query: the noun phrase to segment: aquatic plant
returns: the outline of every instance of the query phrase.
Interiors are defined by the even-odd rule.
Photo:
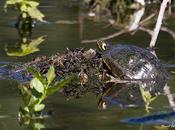
[[[32,29],[34,26],[34,20],[43,21],[44,14],[41,13],[38,8],[39,4],[40,3],[33,0],[6,0],[4,7],[6,9],[6,11],[9,6],[13,6],[17,8],[18,11],[19,9],[20,14],[16,23],[15,22],[15,27],[17,28],[20,39],[20,43],[14,44],[16,45],[10,46],[6,45],[5,50],[7,55],[10,56],[25,56],[35,52],[39,51],[38,46],[45,40],[45,36],[41,36],[31,41]]]
[[[20,42],[19,45],[8,46],[8,44],[5,48],[6,54],[9,56],[17,56],[19,57],[28,55],[36,52],[40,50],[38,47],[39,45],[45,41],[45,36],[41,36],[37,38],[36,39],[30,40],[26,38],[22,38],[21,40],[21,44]]]
[[[150,108],[150,103],[156,99],[156,96],[152,96],[150,92],[143,89],[143,87],[140,87],[140,91],[142,96],[142,98],[145,104],[144,103],[145,107],[145,109],[148,113]]]
[[[6,0],[6,2],[4,6],[5,9],[7,9],[7,7],[11,6],[15,6],[20,12],[21,15],[23,19],[25,19],[29,17],[33,19],[40,20],[38,21],[43,21],[44,16],[43,12],[42,14],[38,8],[39,4],[40,3],[32,0]]]
[[[28,33],[31,33],[32,29],[34,26],[34,20],[37,21],[44,22],[43,18],[45,17],[43,13],[42,14],[38,8],[39,4],[40,3],[33,0],[6,0],[6,2],[4,6],[4,7],[7,12],[7,9],[9,6],[16,7],[16,8],[20,13],[14,26],[18,29],[18,33],[19,32],[23,35],[25,35],[26,31]]]
[[[21,124],[25,126],[25,130],[41,130],[45,128],[46,128],[44,122],[41,120],[32,120],[29,122],[24,122],[27,124]]]
[[[20,108],[19,113],[19,121],[21,122],[25,122],[29,123],[31,119],[42,119],[46,116],[41,114],[41,111],[45,108],[45,104],[43,102],[48,96],[59,90],[72,80],[73,76],[69,76],[66,78],[62,80],[56,81],[55,78],[55,71],[53,66],[50,66],[49,70],[48,71],[45,76],[43,76],[34,69],[30,67],[29,66],[28,70],[33,76],[29,84],[23,85],[25,84],[21,84],[19,87],[20,93],[22,98],[23,104]]]

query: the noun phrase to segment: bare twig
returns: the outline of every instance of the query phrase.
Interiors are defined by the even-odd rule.
[[[140,22],[139,24],[142,25],[144,24],[155,16],[157,13],[153,13],[147,17]]]
[[[108,40],[113,38],[119,36],[128,32],[131,32],[127,29],[123,29],[125,30],[122,30],[113,34],[109,35],[105,37],[101,37],[96,39],[88,40],[82,40],[81,43],[91,43],[95,42],[100,39],[101,40]],[[144,24],[145,23],[155,16],[157,14],[155,13],[152,14],[140,22],[140,25]],[[142,27],[140,26],[138,29],[146,32],[152,36],[153,31],[149,29],[147,29],[144,27]]]
[[[75,20],[70,21],[72,20],[59,20],[54,23],[59,24],[77,24],[79,22]]]
[[[164,88],[164,93],[167,97],[170,105],[173,109],[175,112],[175,103],[174,98],[170,91],[170,87],[166,84]]]
[[[170,6],[168,6],[168,13],[171,14],[172,12],[172,7]],[[172,0],[169,0],[169,5],[171,5],[172,4]]]
[[[153,35],[153,31],[150,29],[146,28],[142,26],[141,25],[138,29],[142,31],[146,32],[150,35],[152,36]]]
[[[100,39],[101,40],[108,40],[121,35],[129,31],[127,29],[123,29],[125,30],[122,30],[113,34],[109,35],[105,37],[101,37],[97,39],[89,40],[82,40],[81,43],[91,43],[95,42]]]
[[[166,32],[170,34],[175,41],[175,32],[170,29],[166,27],[161,27],[161,30]]]
[[[175,41],[175,32],[170,29],[166,27],[164,27],[162,26],[160,30],[166,32],[170,35],[171,35],[171,36]],[[141,25],[138,29],[147,33],[151,36],[153,35],[153,31],[150,29],[142,26]]]
[[[152,38],[150,44],[150,46],[151,48],[155,46],[157,39],[161,26],[164,14],[165,10],[167,6],[167,3],[171,0],[163,0],[163,2],[161,4],[159,13],[156,25],[154,29],[154,34],[153,32]]]

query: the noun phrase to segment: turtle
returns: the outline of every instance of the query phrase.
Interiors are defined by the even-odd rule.
[[[153,54],[152,54],[150,50],[134,45],[117,44],[113,45],[107,44],[105,41],[99,40],[97,42],[97,47],[99,48],[100,52],[100,56],[104,65],[107,69],[111,76],[122,81],[128,81],[127,84],[130,81],[138,81],[145,91],[149,91],[151,94],[156,95],[163,93],[163,89],[165,85],[168,78],[168,75],[165,69],[157,57]],[[127,82],[123,82],[121,83],[125,83]]]

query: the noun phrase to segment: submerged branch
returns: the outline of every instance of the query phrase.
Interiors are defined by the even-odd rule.
[[[171,93],[170,91],[170,87],[166,84],[164,88],[164,92],[168,99],[170,105],[173,109],[174,112],[175,110],[175,104],[174,97]]]

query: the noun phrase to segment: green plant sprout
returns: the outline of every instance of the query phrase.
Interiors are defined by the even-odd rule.
[[[25,124],[30,124],[30,121],[34,119],[43,119],[44,117],[45,116],[40,114],[43,109],[45,108],[45,104],[42,102],[50,95],[51,95],[62,88],[66,85],[72,80],[74,76],[69,76],[66,78],[62,80],[56,81],[55,78],[56,77],[55,73],[54,66],[50,66],[50,67],[46,75],[44,76],[43,76],[34,69],[31,67],[28,68],[28,70],[33,76],[33,77],[28,85],[20,85],[19,87],[20,93],[22,97],[23,104],[20,108],[18,116],[20,122],[25,122]]]
[[[156,96],[153,97],[150,93],[149,91],[145,91],[142,86],[141,88],[140,86],[140,90],[142,97],[142,98],[145,104],[145,108],[148,113],[150,108],[150,103],[156,99]]]
[[[8,46],[10,47],[6,46],[5,48],[6,54],[9,56],[15,56],[19,57],[28,55],[39,51],[40,49],[37,47],[46,40],[45,39],[46,36],[41,36],[33,40],[29,41],[25,38],[22,39],[22,43],[19,43],[21,44],[17,46],[13,45],[12,47]]]
[[[35,19],[39,21],[43,21],[44,16],[43,12],[42,14],[38,8],[39,4],[40,3],[32,0],[6,0],[6,2],[4,6],[5,10],[7,10],[7,7],[12,6],[14,6],[20,11],[21,15],[22,18],[25,19],[28,17],[29,17],[33,19]]]
[[[41,130],[45,128],[46,128],[43,121],[41,120],[32,120],[29,124],[25,124],[25,130]]]

